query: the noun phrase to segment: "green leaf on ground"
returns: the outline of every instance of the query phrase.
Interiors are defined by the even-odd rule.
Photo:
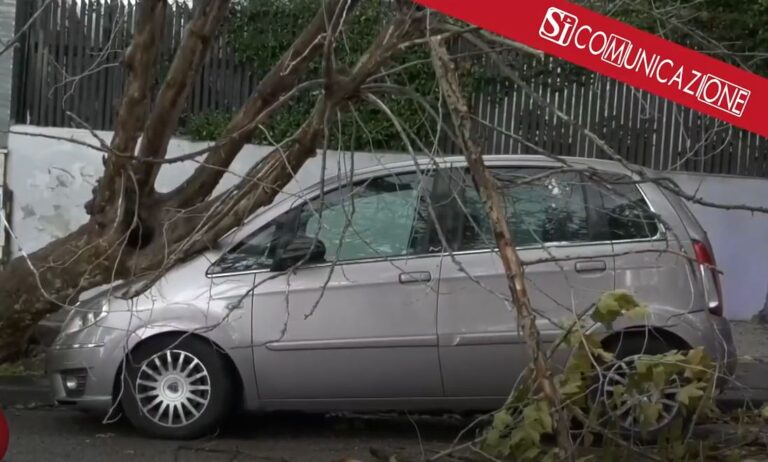
[[[707,384],[699,382],[694,382],[683,387],[677,392],[676,396],[676,400],[681,403],[685,405],[689,404],[691,398],[700,397],[704,395],[704,391],[700,389]]]

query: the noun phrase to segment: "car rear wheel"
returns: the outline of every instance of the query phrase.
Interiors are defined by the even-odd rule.
[[[642,356],[661,355],[676,350],[662,339],[649,332],[646,336],[643,332],[623,335],[606,347],[614,353],[614,361],[604,365],[600,379],[599,396],[612,426],[617,428],[628,439],[641,442],[654,442],[676,422],[683,418],[683,410],[680,403],[676,400],[676,396],[682,385],[678,376],[672,376],[660,388],[655,384],[646,384],[648,386],[632,387],[632,391],[626,391],[625,387],[631,374],[635,371],[635,361]],[[641,416],[644,407],[650,404],[657,405],[658,413],[655,422],[649,422]]]
[[[127,358],[123,381],[124,385],[121,401],[125,414],[133,425],[151,436],[175,439],[189,439],[204,436],[215,431],[232,409],[233,399],[233,381],[225,360],[210,342],[191,336],[152,338],[136,347]]]

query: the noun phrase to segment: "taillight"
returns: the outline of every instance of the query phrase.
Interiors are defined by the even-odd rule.
[[[697,263],[699,264],[701,274],[706,298],[709,310],[713,314],[719,316],[723,316],[723,304],[722,293],[719,274],[716,268],[716,262],[713,254],[710,248],[704,243],[700,241],[694,240],[693,245]]]

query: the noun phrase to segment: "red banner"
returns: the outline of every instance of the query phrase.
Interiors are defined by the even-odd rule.
[[[1,409],[0,410],[0,460],[2,460],[8,448],[9,440],[9,433],[7,423],[5,419]]]
[[[681,104],[734,125],[768,137],[768,80],[731,65],[563,0],[534,0],[522,1],[500,0],[414,0],[418,3],[578,65]]]

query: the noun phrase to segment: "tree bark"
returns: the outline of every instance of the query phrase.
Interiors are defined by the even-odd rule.
[[[168,143],[178,128],[178,121],[187,102],[188,96],[204,63],[217,32],[230,6],[230,0],[208,0],[197,5],[194,17],[186,29],[181,45],[177,51],[166,77],[155,101],[154,108],[148,118],[137,156],[140,159],[163,159],[166,155]],[[134,169],[139,190],[138,195],[143,198],[154,193],[155,180],[162,163],[138,162]]]
[[[112,271],[120,249],[117,241],[106,238],[92,240],[93,225],[89,223],[67,236],[54,241],[26,258],[22,256],[9,263],[0,274],[0,298],[3,302],[0,320],[0,363],[17,358],[24,353],[31,327],[46,315],[61,308],[75,303],[79,294],[84,290],[108,283],[113,275]]]
[[[311,62],[317,58],[323,50],[325,38],[337,35],[342,19],[333,14],[341,8],[352,9],[359,0],[330,0],[325,2],[313,19],[290,48],[259,84],[254,93],[230,122],[224,131],[221,144],[211,152],[189,178],[168,195],[166,202],[169,207],[182,208],[192,206],[211,195],[222,177],[244,145],[252,139],[259,125],[264,122],[263,116],[266,112],[299,83],[301,77],[306,74]],[[329,18],[336,18],[335,22],[329,23]]]
[[[164,28],[167,3],[163,0],[144,0],[139,6],[139,21],[140,25],[124,58],[124,64],[128,71],[128,79],[116,120],[114,135],[110,145],[110,154],[105,160],[105,170],[94,191],[94,197],[86,205],[86,210],[100,229],[105,229],[119,219],[122,211],[113,208],[122,189],[119,179],[126,170],[130,157],[133,156],[150,107],[152,86],[154,80],[156,59]]]

